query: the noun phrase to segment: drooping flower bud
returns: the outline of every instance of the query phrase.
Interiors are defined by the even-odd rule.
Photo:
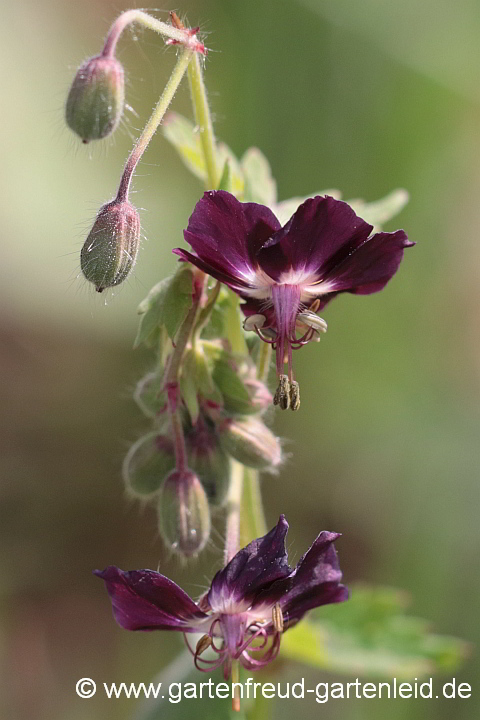
[[[140,217],[134,206],[127,200],[116,199],[102,206],[81,251],[81,269],[86,279],[93,283],[97,292],[102,292],[105,288],[115,286],[124,281],[134,267],[140,243]]]
[[[113,56],[98,55],[84,62],[78,69],[67,98],[65,115],[68,126],[86,143],[90,141],[104,138],[111,134],[117,127],[122,116],[124,105],[124,70],[120,62]]]
[[[266,426],[259,418],[251,417],[244,419],[238,419],[229,418],[218,425],[220,443],[224,450],[240,463],[259,470],[278,467],[282,461],[282,453],[280,441]]]
[[[230,477],[230,459],[219,443],[217,433],[210,427],[201,415],[197,423],[186,436],[186,443],[189,466],[195,471],[205,490],[210,504],[219,507],[224,503],[228,492]]]
[[[174,470],[168,476],[162,486],[158,504],[158,515],[160,532],[165,542],[170,549],[177,554],[187,558],[197,555],[205,546],[209,538],[211,526],[209,506],[206,493],[198,477],[190,470]]]
[[[131,446],[123,462],[122,472],[125,484],[129,493],[135,496],[145,498],[153,495],[159,490],[166,477],[175,468],[175,459],[172,439],[152,431],[141,438]]]

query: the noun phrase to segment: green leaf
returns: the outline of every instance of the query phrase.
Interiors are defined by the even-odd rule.
[[[213,380],[219,389],[223,397],[225,411],[236,414],[249,414],[256,411],[252,404],[249,392],[242,381],[238,373],[238,369],[232,361],[228,357],[225,352],[216,362],[213,372]]]
[[[237,158],[231,149],[224,142],[219,142],[217,145],[217,161],[219,166],[223,168],[228,160],[230,175],[230,192],[236,196],[242,198],[244,191],[244,179],[242,169]]]
[[[228,291],[228,301],[225,307],[225,321],[226,337],[230,344],[232,352],[242,355],[249,354],[244,332],[242,327],[243,321],[238,295],[229,289]]]
[[[235,713],[232,709],[232,702],[230,693],[227,698],[218,697],[210,698],[208,688],[201,689],[200,684],[207,679],[193,667],[193,661],[191,655],[184,652],[178,657],[153,680],[154,686],[161,682],[163,691],[159,698],[146,700],[135,715],[137,720],[184,720],[189,717],[193,717],[197,720],[246,720],[243,711],[253,703],[246,701],[242,703],[241,713]],[[214,689],[219,683],[224,682],[222,671],[219,669],[211,673]]]
[[[282,642],[282,651],[284,656],[313,666],[347,674],[370,677],[409,679],[432,674],[436,671],[452,672],[467,655],[468,646],[465,642],[452,637],[430,634],[426,621],[407,616],[404,611],[407,604],[405,594],[397,590],[375,587],[355,586],[348,602],[322,607],[310,614],[309,618],[287,632]]]
[[[204,182],[207,178],[207,173],[199,134],[194,125],[191,121],[179,114],[174,112],[169,112],[165,118],[162,127],[162,131],[165,137],[176,149],[187,168],[196,176]]]
[[[228,191],[226,192],[231,192],[231,180],[230,163],[228,159],[227,159],[224,164],[221,178],[219,184],[218,189]]]
[[[149,347],[153,347],[159,338],[159,333],[163,323],[163,310],[164,300],[171,278],[166,278],[155,285],[149,292],[146,298],[140,304],[137,311],[141,318],[136,338],[134,344],[135,348],[143,343]]]
[[[263,204],[270,207],[276,203],[277,195],[276,183],[272,175],[270,166],[266,158],[258,148],[252,147],[246,151],[241,160],[241,165],[245,180],[243,200],[247,202],[254,202]]]
[[[275,204],[272,209],[282,225],[286,224],[291,217],[302,203],[307,199],[321,195],[321,196],[328,195],[333,197],[336,199],[341,199],[342,195],[341,191],[334,189],[326,189],[304,197],[294,197]]]
[[[184,321],[189,311],[193,304],[193,273],[191,268],[187,265],[183,264],[172,278],[165,294],[163,309],[163,322],[170,338],[173,340],[178,330]]]
[[[139,305],[138,312],[142,316],[134,345],[136,347],[143,343],[150,347],[155,346],[159,341],[162,327],[165,327],[169,337],[173,341],[180,326],[184,321],[193,303],[192,295],[193,291],[193,274],[191,268],[185,264],[180,266],[177,272],[172,276],[163,280],[153,287],[147,296]]]
[[[360,217],[372,225],[378,230],[388,221],[401,212],[409,200],[409,195],[407,191],[403,189],[397,189],[385,197],[377,201],[368,203],[363,200],[359,199],[348,201],[348,203]]]

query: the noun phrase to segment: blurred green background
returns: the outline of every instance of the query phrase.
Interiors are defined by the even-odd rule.
[[[343,532],[338,548],[347,583],[362,580],[404,588],[412,597],[412,611],[431,620],[435,629],[479,644],[480,538],[479,520],[480,280],[479,208],[480,176],[480,4],[475,0],[364,0],[186,1],[178,10],[209,33],[206,77],[218,135],[238,154],[257,144],[271,161],[281,199],[336,186],[349,198],[377,199],[399,185],[412,193],[409,207],[386,228],[404,227],[417,244],[386,291],[369,297],[341,296],[324,312],[330,328],[323,343],[303,349],[294,360],[303,392],[302,412],[275,416],[278,428],[292,457],[278,477],[264,477],[263,488],[269,525],[284,511],[290,522],[289,549],[296,560],[321,528]],[[150,366],[148,352],[132,350],[139,300],[176,265],[170,249],[178,244],[201,189],[160,135],[154,139],[134,182],[146,237],[133,279],[106,301],[78,278],[80,246],[98,207],[114,194],[125,157],[175,62],[158,37],[146,31],[126,32],[118,53],[129,74],[128,101],[133,110],[112,143],[84,149],[63,125],[63,102],[77,64],[100,50],[103,36],[125,2],[27,0],[3,4],[0,43],[2,65],[2,161],[0,205],[3,249],[0,290],[2,467],[0,484],[0,684],[2,720],[131,718],[137,701],[79,700],[74,682],[85,676],[108,682],[150,680],[182,645],[176,636],[124,633],[114,624],[103,586],[90,572],[111,562],[125,568],[158,567],[195,596],[221,560],[222,524],[204,561],[183,567],[166,555],[156,532],[155,515],[125,499],[118,467],[129,443],[148,427],[131,399],[131,387]],[[476,650],[455,677],[473,685],[472,700],[336,701],[320,707],[324,719],[470,718],[479,714]],[[312,700],[276,703],[275,717],[315,718],[320,708]],[[176,96],[173,108],[190,116],[187,85]],[[336,679],[292,665],[290,678]]]

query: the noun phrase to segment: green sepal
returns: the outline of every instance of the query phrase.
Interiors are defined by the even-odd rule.
[[[198,396],[211,400],[220,405],[223,403],[221,394],[214,384],[211,373],[210,365],[210,361],[204,353],[202,347],[195,347],[188,350],[185,354],[182,364],[181,374],[179,379],[181,393],[190,415],[192,424],[197,423],[199,412],[199,401]]]
[[[163,388],[163,372],[153,372],[149,373],[138,382],[134,392],[134,399],[141,411],[148,417],[152,418],[157,417],[158,413],[166,408],[167,402],[167,395]]]
[[[430,633],[426,621],[405,615],[407,603],[405,593],[393,589],[363,586],[353,586],[350,599],[344,603],[325,606],[311,613],[308,618],[287,632],[282,642],[282,656],[319,668],[335,672],[370,677],[408,679],[432,674],[436,671],[452,672],[468,654],[468,645],[462,640]]]
[[[232,357],[224,353],[216,360],[213,372],[213,380],[220,391],[223,398],[224,409],[229,413],[244,415],[257,412],[256,408],[252,406],[251,398],[249,393],[239,374],[239,371]]]
[[[251,147],[246,151],[241,160],[241,166],[244,174],[245,184],[243,196],[243,200],[247,202],[256,202],[271,207],[276,203],[277,197],[277,191],[276,182],[273,177],[269,163],[264,154],[257,147]]]
[[[193,303],[193,272],[187,264],[182,264],[174,275],[163,280],[153,287],[147,296],[138,307],[138,313],[142,315],[134,347],[138,346],[143,343],[150,347],[156,346],[160,338],[159,329],[164,326],[169,337],[173,341],[178,330],[184,321]]]

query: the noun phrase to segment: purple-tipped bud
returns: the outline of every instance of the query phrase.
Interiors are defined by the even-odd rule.
[[[113,56],[98,55],[84,62],[77,71],[67,99],[65,115],[68,126],[86,143],[90,141],[104,138],[114,132],[118,125],[122,116],[124,105],[124,71],[120,62]]]
[[[210,504],[219,507],[224,503],[228,492],[230,477],[230,460],[228,456],[219,444],[217,433],[200,420],[186,436],[186,442],[189,466],[195,471],[205,490]]]
[[[220,423],[218,427],[220,443],[225,451],[241,464],[260,470],[277,468],[282,463],[282,453],[280,441],[266,426],[259,418],[251,417],[242,420],[230,418]]]
[[[158,508],[159,530],[168,547],[177,554],[186,558],[197,555],[205,546],[209,538],[211,526],[208,500],[204,489],[198,477],[190,470],[174,470],[168,476],[163,484],[159,499]]]
[[[102,206],[81,251],[81,269],[86,279],[93,283],[97,292],[102,292],[105,288],[115,286],[124,281],[134,267],[140,243],[140,218],[136,209],[129,201],[116,199]]]
[[[122,473],[127,490],[131,495],[144,498],[154,495],[160,488],[166,477],[175,468],[175,460],[173,444],[170,438],[153,432],[144,436],[132,445],[123,462]]]

